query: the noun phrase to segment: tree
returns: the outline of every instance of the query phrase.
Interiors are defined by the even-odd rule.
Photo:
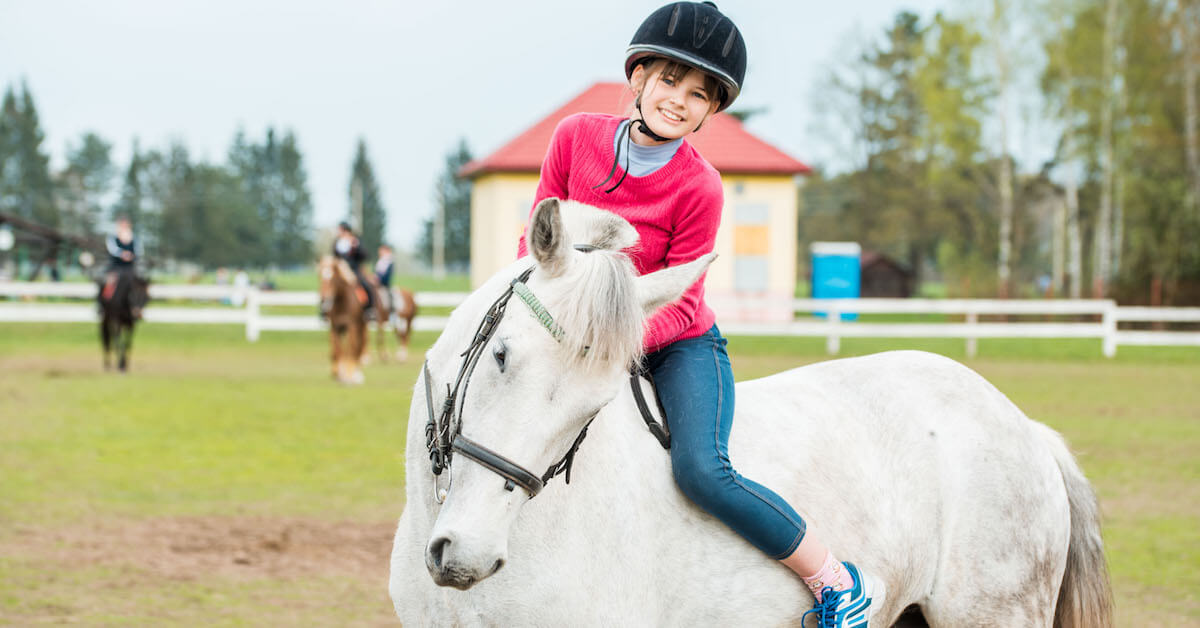
[[[473,159],[465,139],[460,139],[458,145],[446,155],[444,168],[435,185],[434,196],[437,211],[441,212],[443,220],[443,261],[449,268],[463,273],[469,269],[471,228],[470,213],[471,181],[458,175],[464,165]],[[424,221],[417,247],[421,259],[434,266],[435,216]]]
[[[59,227],[59,217],[54,198],[54,186],[49,170],[49,158],[41,146],[44,139],[33,98],[27,86],[23,84],[19,95],[10,87],[6,90],[0,114],[0,165],[0,211],[7,211],[42,225],[53,227]]]
[[[964,292],[994,281],[996,241],[994,217],[984,191],[997,188],[982,143],[981,121],[985,115],[989,91],[976,70],[982,37],[966,23],[938,14],[930,24],[922,24],[916,15],[902,11],[894,20],[881,43],[866,51],[848,74],[858,81],[836,80],[834,98],[853,96],[852,108],[857,109],[857,144],[863,147],[864,161],[858,171],[830,179],[822,185],[841,202],[838,231],[870,248],[907,261],[920,282],[947,268],[961,276]],[[986,278],[972,287],[973,276]]]
[[[299,265],[311,261],[313,253],[313,207],[302,156],[293,133],[288,131],[279,147],[280,209],[276,229],[277,241],[275,262],[285,266]]]
[[[1187,164],[1189,181],[1189,204],[1194,214],[1200,217],[1200,130],[1200,111],[1198,111],[1197,76],[1200,71],[1200,3],[1196,0],[1179,0],[1173,16],[1177,37],[1181,43],[1183,79],[1184,120]]]
[[[62,200],[63,230],[82,235],[95,234],[103,216],[102,199],[110,191],[116,170],[110,156],[112,145],[94,133],[86,132],[80,138],[79,143],[67,146],[67,167],[60,175],[60,193]]]
[[[373,255],[382,242],[386,229],[386,211],[382,204],[380,191],[367,152],[365,140],[359,139],[355,157],[352,167],[349,188],[349,221],[358,231],[364,252],[369,256]]]
[[[302,158],[293,133],[288,131],[281,142],[276,140],[275,129],[268,127],[263,144],[255,144],[247,141],[243,132],[238,132],[229,153],[231,172],[238,177],[243,194],[261,226],[260,245],[244,263],[290,266],[310,261],[312,254],[312,205]]]
[[[1094,58],[1096,52],[1086,45],[1087,38],[1069,37],[1071,33],[1078,32],[1075,16],[1079,9],[1077,0],[1047,0],[1036,10],[1047,18],[1041,21],[1047,61],[1041,77],[1041,90],[1046,100],[1050,115],[1060,121],[1062,129],[1054,162],[1061,167],[1064,184],[1064,212],[1067,288],[1072,298],[1081,298],[1084,280],[1083,255],[1082,218],[1078,192],[1078,172],[1081,167],[1079,136],[1082,130],[1084,91],[1081,86],[1081,68],[1089,57]]]
[[[158,218],[156,238],[159,250],[165,258],[183,261],[198,261],[208,241],[207,225],[194,195],[194,168],[190,161],[188,149],[180,142],[172,142],[166,154],[152,152],[147,159],[147,184],[150,198]]]
[[[998,95],[997,119],[999,126],[1000,159],[998,159],[999,219],[998,291],[1001,298],[1007,298],[1011,289],[1012,257],[1012,235],[1014,218],[1013,195],[1013,170],[1008,150],[1010,118],[1008,104],[1012,73],[1008,48],[1009,26],[1005,3],[1000,0],[993,0],[991,23],[992,46],[996,68],[995,78]]]

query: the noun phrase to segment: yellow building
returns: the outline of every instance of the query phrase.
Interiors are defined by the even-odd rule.
[[[735,117],[718,113],[687,141],[721,173],[724,186],[725,209],[715,248],[719,256],[706,277],[706,298],[721,320],[791,320],[790,304],[796,281],[798,200],[799,176],[810,172],[809,167],[749,133]],[[515,258],[519,238],[532,208],[541,164],[555,126],[566,116],[579,112],[624,113],[632,97],[623,83],[597,83],[490,155],[465,166],[462,173],[473,180],[471,207],[471,283],[476,288]]]

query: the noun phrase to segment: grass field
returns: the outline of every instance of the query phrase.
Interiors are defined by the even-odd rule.
[[[403,505],[403,457],[407,410],[422,351],[434,336],[418,333],[408,365],[371,363],[361,388],[342,388],[328,379],[325,337],[316,333],[266,333],[258,344],[245,343],[240,326],[143,325],[137,332],[130,375],[103,373],[95,332],[91,325],[0,324],[0,624],[167,625],[394,625],[385,586],[391,535]],[[979,358],[967,361],[1032,416],[1064,432],[1101,498],[1119,626],[1200,626],[1200,350],[1122,347],[1116,360],[1100,358],[1098,341],[980,341]],[[822,339],[734,338],[730,345],[736,374],[743,380],[824,359]],[[962,341],[897,342],[847,339],[842,342],[846,355],[895,348],[924,348],[964,360]]]

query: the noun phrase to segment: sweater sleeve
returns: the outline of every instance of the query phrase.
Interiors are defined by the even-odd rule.
[[[568,199],[568,177],[571,161],[571,147],[577,122],[576,116],[570,116],[560,121],[554,132],[540,171],[539,182],[529,216],[541,201],[547,198]],[[528,217],[518,242],[517,258],[527,255],[528,251],[524,233],[528,226]]]
[[[668,244],[666,267],[677,266],[694,260],[714,250],[716,233],[719,227],[723,205],[723,192],[719,177],[714,176],[693,198],[686,206],[681,208]],[[687,289],[680,300],[657,311],[646,323],[646,331],[643,342],[645,348],[648,352],[668,344],[692,325],[697,310],[703,298],[705,274]]]

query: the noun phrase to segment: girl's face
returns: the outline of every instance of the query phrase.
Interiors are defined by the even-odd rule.
[[[661,67],[647,73],[644,65],[638,65],[630,78],[630,86],[636,93],[641,85],[641,111],[646,122],[655,133],[671,140],[679,139],[695,131],[718,106],[717,94],[710,94],[705,88],[705,73],[694,69],[682,77],[664,76]],[[635,126],[631,131],[634,141],[642,145],[651,145],[660,143],[641,133]]]

